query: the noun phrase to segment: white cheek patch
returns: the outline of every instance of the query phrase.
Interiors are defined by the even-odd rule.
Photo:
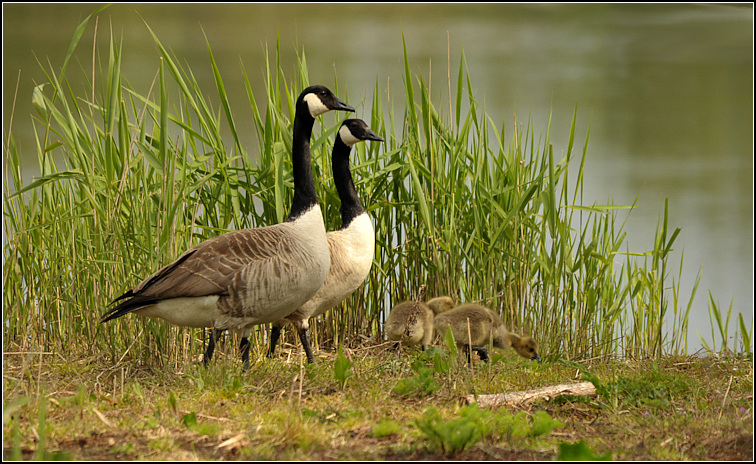
[[[304,97],[304,101],[307,103],[310,114],[314,118],[317,116],[330,111],[330,110],[320,99],[315,93],[309,93]]]
[[[346,125],[342,125],[339,131],[340,138],[347,146],[351,146],[360,141],[361,140],[354,136]]]

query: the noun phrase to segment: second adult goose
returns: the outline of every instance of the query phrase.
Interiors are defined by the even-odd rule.
[[[225,329],[233,331],[242,336],[242,358],[245,368],[249,366],[249,344],[247,338],[254,325],[278,321],[312,297],[324,283],[330,268],[330,254],[321,210],[317,200],[311,165],[310,142],[315,117],[330,110],[355,111],[352,107],[340,100],[325,86],[312,86],[305,89],[297,99],[293,130],[292,152],[294,191],[290,214],[286,222],[269,226],[232,231],[203,242],[187,251],[175,261],[159,270],[113,301],[119,303],[101,316],[102,323],[133,312],[142,316],[157,317],[180,326],[214,328],[205,357],[206,362],[212,357],[216,334]]]
[[[332,167],[334,180],[341,203],[340,209],[342,224],[341,229],[327,233],[327,238],[331,260],[331,267],[325,283],[313,297],[298,309],[281,320],[274,323],[271,330],[269,356],[273,355],[283,325],[288,321],[295,325],[309,363],[315,362],[309,339],[309,320],[329,310],[354,292],[365,280],[370,270],[374,255],[375,234],[370,218],[360,201],[355,188],[349,165],[349,156],[352,145],[364,141],[384,141],[376,134],[361,119],[348,119],[342,123],[335,140],[332,153]]]

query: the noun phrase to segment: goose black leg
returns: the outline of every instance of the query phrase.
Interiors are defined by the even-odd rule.
[[[207,349],[204,355],[203,360],[203,365],[207,366],[213,355],[215,348],[216,340],[219,339],[223,332],[222,329],[211,328],[209,334],[209,339]]]
[[[307,355],[308,363],[315,363],[315,359],[311,347],[309,333],[307,329],[300,329],[298,332],[300,340]]]
[[[281,327],[275,325],[271,327],[270,334],[270,342],[269,349],[267,355],[270,358],[274,354],[275,348],[281,333]]]
[[[481,361],[484,362],[488,362],[489,359],[486,347],[472,347],[472,350],[476,352],[479,356]]]
[[[248,370],[250,366],[249,356],[250,348],[250,343],[247,337],[242,337],[240,344],[240,350],[242,354],[243,370]]]

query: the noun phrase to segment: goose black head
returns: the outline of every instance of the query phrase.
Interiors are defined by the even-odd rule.
[[[333,110],[347,111],[354,112],[354,108],[338,98],[326,87],[319,85],[315,85],[309,87],[302,91],[297,103],[298,109],[301,105],[305,105],[310,115],[314,118],[326,112]]]
[[[347,119],[342,124],[339,130],[339,136],[344,144],[350,147],[356,143],[367,140],[383,142],[385,140],[372,131],[365,122],[359,119]]]

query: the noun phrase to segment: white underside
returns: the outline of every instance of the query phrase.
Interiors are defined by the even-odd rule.
[[[307,320],[322,314],[335,306],[349,296],[363,284],[370,271],[374,257],[375,239],[375,232],[368,213],[364,213],[354,219],[346,229],[331,232],[327,234],[331,255],[331,269],[325,282],[315,295],[287,318],[299,327],[308,328]]]
[[[188,298],[178,298],[163,300],[155,304],[136,311],[136,314],[148,317],[159,317],[175,325],[190,327],[215,327],[215,321],[219,319],[221,315],[217,303],[220,297],[216,295],[209,296]]]

